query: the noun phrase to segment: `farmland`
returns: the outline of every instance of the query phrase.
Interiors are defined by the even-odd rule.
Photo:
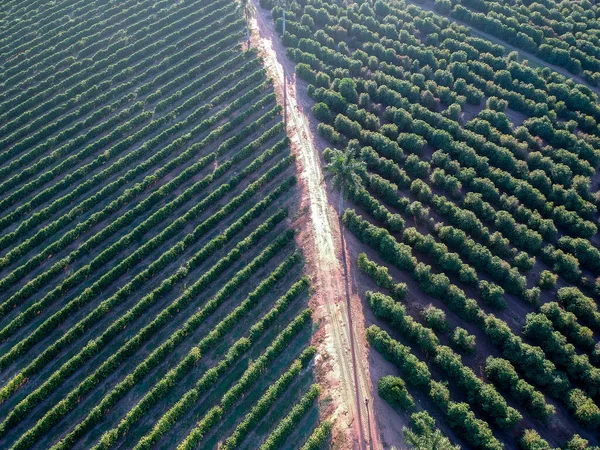
[[[597,27],[598,5],[590,1],[410,0],[337,1],[309,0],[123,0],[7,0],[0,4],[0,448],[103,449],[391,449],[598,449],[600,444],[600,238],[598,233],[600,194],[600,57]]]
[[[316,0],[287,3],[285,14],[285,35],[281,2],[261,0],[262,9],[269,10],[289,58],[295,62],[295,73],[288,75],[311,101],[316,137],[322,144],[322,161],[327,172],[331,204],[340,204],[353,285],[361,299],[377,436],[383,449],[442,436],[467,449],[578,449],[597,448],[600,428],[600,311],[600,258],[598,230],[598,166],[600,155],[600,109],[596,92],[595,20],[597,7],[585,2],[568,2],[424,1],[327,2]],[[585,85],[548,67],[527,63],[525,53],[507,51],[504,42],[571,72]],[[496,37],[493,41],[482,37],[465,22]]]
[[[311,344],[316,325],[309,304],[313,288],[298,235],[304,225],[297,167],[273,85],[257,50],[246,45],[246,21],[240,4],[226,0],[150,1],[63,0],[55,2],[10,0],[0,4],[0,402],[0,447],[8,449],[211,448],[323,448],[332,428],[320,412],[322,393],[315,373],[316,347]]]

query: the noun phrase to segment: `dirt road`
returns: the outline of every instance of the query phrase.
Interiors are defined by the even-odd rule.
[[[288,59],[269,12],[260,8],[257,0],[250,4],[251,13],[252,45],[256,45],[265,59],[266,67],[274,81],[280,101],[285,88],[287,96],[288,133],[300,167],[299,180],[303,195],[303,202],[307,208],[305,251],[308,268],[313,277],[315,288],[315,321],[322,321],[324,332],[320,354],[331,356],[326,362],[328,370],[325,396],[332,399],[333,406],[332,417],[341,436],[335,444],[340,448],[378,449],[377,433],[369,430],[374,420],[367,417],[368,410],[364,399],[371,399],[371,389],[366,361],[364,336],[357,333],[353,325],[352,311],[356,308],[353,304],[347,274],[349,272],[337,214],[329,202],[319,156],[309,123],[310,105],[306,92],[298,92],[296,88],[294,62]]]

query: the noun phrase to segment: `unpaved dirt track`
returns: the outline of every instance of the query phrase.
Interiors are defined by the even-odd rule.
[[[369,430],[369,425],[375,423],[373,418],[366,418],[371,411],[365,406],[365,399],[371,399],[372,395],[365,351],[365,339],[360,326],[355,329],[353,323],[362,319],[362,313],[353,321],[352,313],[356,311],[356,296],[351,296],[349,277],[345,274],[350,273],[341,238],[339,221],[335,210],[329,203],[319,156],[308,121],[309,108],[305,92],[296,92],[294,64],[286,55],[269,12],[260,8],[257,0],[250,4],[251,16],[250,21],[253,45],[257,45],[270,75],[274,80],[276,90],[281,98],[285,86],[287,101],[288,133],[300,167],[300,184],[309,215],[306,220],[307,228],[307,263],[315,284],[315,320],[322,321],[325,337],[320,345],[321,355],[326,354],[332,356],[327,362],[330,366],[325,387],[325,397],[331,397],[333,405],[332,417],[336,430],[344,436],[334,444],[337,448],[379,449],[378,432]],[[304,102],[297,100],[304,98]]]

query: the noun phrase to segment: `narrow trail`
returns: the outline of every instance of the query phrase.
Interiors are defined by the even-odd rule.
[[[374,418],[366,415],[371,413],[364,400],[372,398],[368,367],[358,361],[366,361],[366,348],[364,336],[356,332],[352,314],[357,307],[352,303],[360,300],[351,291],[349,265],[338,216],[329,201],[319,157],[308,119],[310,109],[305,92],[296,92],[294,62],[288,59],[269,12],[261,9],[257,0],[250,2],[251,15],[249,21],[252,32],[251,42],[258,47],[265,60],[267,69],[274,80],[280,101],[285,88],[287,96],[288,133],[300,167],[300,185],[309,216],[306,221],[308,248],[305,252],[309,269],[315,282],[316,292],[314,296],[316,303],[315,319],[322,321],[325,335],[320,353],[330,355],[328,377],[325,395],[333,400],[332,418],[347,442],[341,442],[339,448],[379,449],[378,432],[370,432],[370,424],[375,423]]]

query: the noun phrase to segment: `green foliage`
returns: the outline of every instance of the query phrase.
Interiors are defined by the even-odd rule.
[[[330,436],[333,424],[329,421],[325,421],[320,424],[313,432],[301,449],[302,450],[318,450],[324,447]]]
[[[277,399],[281,397],[297,378],[300,374],[303,367],[305,367],[314,354],[315,349],[310,347],[301,354],[300,358],[296,359],[284,374],[281,375],[277,381],[269,386],[266,391],[257,401],[253,406],[251,410],[237,426],[231,435],[224,441],[222,449],[232,449],[239,445],[249,432],[264,416]],[[190,448],[196,448],[204,435],[207,428],[202,427],[202,419],[182,443],[178,446],[178,450],[182,450]]]
[[[264,450],[280,448],[281,446],[294,429],[301,417],[305,415],[317,399],[321,389],[318,384],[313,384],[308,391],[292,409],[288,414],[277,426],[260,446],[260,450]]]
[[[594,429],[600,426],[600,408],[596,405],[592,399],[585,395],[583,391],[579,389],[574,389],[568,394],[567,403],[573,414],[578,421],[585,426]]]
[[[370,344],[387,359],[396,365],[402,372],[405,380],[410,384],[420,387],[428,386],[431,378],[431,375],[427,366],[412,354],[409,347],[404,346],[390,337],[388,333],[382,330],[373,324],[366,331],[367,339]]]
[[[438,332],[443,333],[447,331],[449,327],[444,311],[440,309],[430,305],[423,309],[421,313],[425,322],[427,326]]]
[[[502,450],[504,447],[493,435],[491,430],[486,422],[476,418],[474,414],[469,408],[468,404],[464,403],[460,403],[450,402],[447,411],[447,419],[450,426],[458,432],[464,439],[475,447],[488,450]]]
[[[406,283],[395,283],[392,277],[389,275],[387,267],[378,265],[374,262],[368,259],[367,255],[364,253],[360,253],[358,259],[358,268],[375,280],[378,286],[388,289],[394,298],[394,299],[399,300],[405,299],[408,293],[408,289]]]
[[[450,393],[448,389],[446,384],[432,380],[430,384],[429,396],[433,401],[436,405],[443,409],[446,409],[450,400]]]
[[[474,353],[476,346],[476,339],[474,335],[470,335],[467,330],[457,326],[450,337],[450,342],[452,346],[461,351],[465,353],[470,354]]]
[[[328,123],[332,121],[332,115],[326,103],[320,102],[313,106],[312,111],[316,118],[320,121]]]
[[[434,6],[435,11],[443,15],[447,15],[451,12],[452,6],[452,2],[449,0],[436,0]]]
[[[392,376],[384,376],[378,380],[378,392],[380,396],[393,406],[394,406],[403,410],[409,410],[414,408],[415,404],[413,399],[406,387],[405,381],[398,377]]]
[[[364,163],[355,159],[354,155],[349,151],[332,150],[328,156],[329,162],[325,168],[325,169],[333,178],[333,184],[338,189],[347,191],[356,185],[360,185],[360,179],[359,175],[364,169]]]
[[[526,429],[523,434],[519,440],[519,447],[523,450],[551,450],[549,444],[543,439],[538,435],[537,431],[530,429]]]
[[[555,407],[546,402],[543,394],[535,389],[532,385],[520,378],[510,361],[500,358],[489,357],[486,359],[485,372],[488,379],[501,389],[509,391],[513,397],[529,411],[533,416],[538,418],[545,422],[556,412]]]
[[[547,270],[545,270],[540,273],[540,276],[537,283],[540,288],[545,290],[549,290],[554,289],[558,277],[554,274]]]
[[[353,79],[347,78],[343,78],[338,85],[338,89],[341,95],[350,103],[357,103],[358,99],[358,94],[356,88],[356,84]]]
[[[458,450],[461,448],[457,445],[453,445],[447,437],[443,435],[441,431],[435,427],[435,420],[425,411],[411,414],[411,428],[404,427],[403,432],[404,438],[410,450]]]

